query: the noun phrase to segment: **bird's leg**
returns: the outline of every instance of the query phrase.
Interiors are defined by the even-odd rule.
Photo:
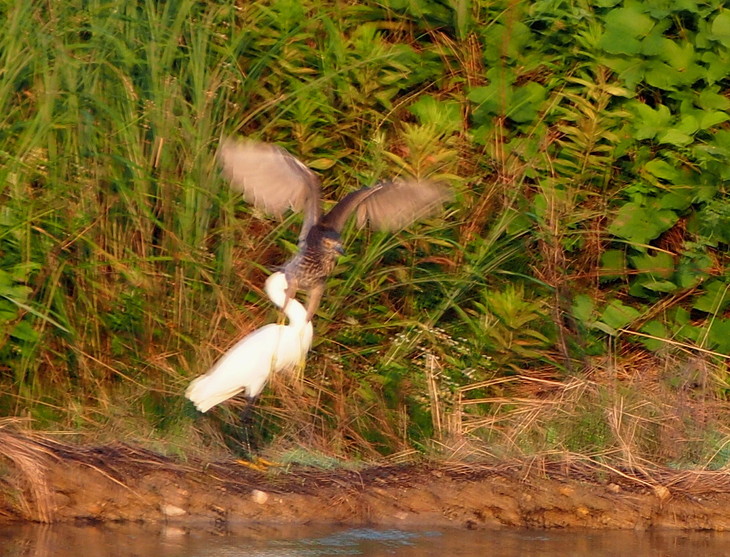
[[[318,308],[320,302],[325,288],[325,284],[323,281],[317,283],[310,289],[308,298],[307,303],[307,321],[311,321],[314,314]]]
[[[239,459],[235,461],[241,465],[259,471],[263,471],[272,466],[280,466],[275,462],[269,461],[255,455],[255,445],[252,447],[252,432],[253,420],[252,411],[258,396],[246,398],[247,402],[240,414],[241,430],[241,443],[245,448],[247,455],[247,460]]]
[[[246,397],[246,404],[239,416],[241,428],[241,442],[246,452],[249,459],[253,458],[254,453],[251,442],[252,437],[253,419],[252,413],[257,397]]]

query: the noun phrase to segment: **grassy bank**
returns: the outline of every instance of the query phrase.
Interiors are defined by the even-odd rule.
[[[301,380],[273,384],[258,413],[262,442],[284,451],[298,445],[340,457],[407,456],[422,453],[505,456],[568,451],[638,466],[644,460],[679,466],[723,467],[728,462],[727,363],[730,347],[729,200],[730,156],[730,13],[718,2],[687,1],[674,8],[658,2],[508,2],[405,0],[358,3],[341,1],[187,2],[174,3],[34,2],[3,5],[0,41],[0,174],[4,185],[0,205],[0,413],[29,420],[37,428],[138,442],[169,452],[235,450],[236,403],[200,418],[182,396],[186,385],[243,334],[276,315],[262,298],[263,277],[295,248],[297,216],[280,223],[259,215],[226,188],[215,167],[214,154],[221,135],[253,136],[282,144],[320,173],[328,202],[361,185],[401,173],[446,180],[457,194],[447,214],[396,235],[352,234],[315,323],[315,346]]]

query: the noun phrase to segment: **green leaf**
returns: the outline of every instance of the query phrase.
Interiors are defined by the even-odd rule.
[[[681,288],[689,288],[694,286],[707,277],[711,271],[713,266],[713,260],[708,256],[703,254],[695,257],[682,257],[678,265],[677,274],[675,280]]]
[[[668,333],[664,324],[656,320],[651,320],[641,327],[640,332],[656,337],[660,339],[664,339],[668,337]],[[667,344],[661,340],[643,337],[638,337],[639,341],[648,349],[654,351],[659,350]]]
[[[730,11],[726,10],[722,10],[713,21],[711,27],[711,31],[715,39],[719,40],[725,47],[730,48]]]
[[[612,300],[604,310],[600,318],[603,323],[614,329],[620,329],[625,327],[639,317],[640,312],[634,308],[623,304],[617,300]]]
[[[611,280],[625,276],[626,272],[626,260],[624,250],[606,250],[601,256],[600,281]]]
[[[661,159],[653,159],[644,166],[645,170],[651,174],[657,177],[671,182],[675,182],[679,176],[678,170],[673,166]]]
[[[692,143],[693,139],[690,135],[678,129],[669,129],[659,135],[658,140],[661,143],[665,143],[680,147],[685,146]]]
[[[712,84],[722,80],[730,74],[730,52],[726,51],[720,53],[714,52],[704,52],[701,58],[707,67],[705,74],[705,78],[708,83]]]
[[[490,67],[502,59],[513,60],[524,60],[525,51],[529,48],[531,42],[534,42],[535,38],[529,27],[519,20],[514,20],[508,26],[501,23],[494,23],[483,28],[482,33],[484,48],[483,57]]]
[[[644,289],[642,280],[633,280],[630,284],[628,291],[629,295],[636,298],[643,298],[652,297],[653,293]]]
[[[533,218],[521,211],[518,211],[512,208],[508,208],[505,213],[509,215],[506,232],[510,235],[518,235],[530,230],[532,230],[535,225],[534,218]]]
[[[718,88],[715,87],[711,89],[703,89],[698,98],[698,106],[706,110],[725,110],[730,109],[730,99],[717,92]]]
[[[643,57],[649,60],[653,60],[653,58],[662,54],[665,48],[665,44],[669,39],[665,38],[661,29],[656,27],[641,41],[641,53]]]
[[[641,50],[641,43],[639,39],[648,34],[654,26],[652,19],[634,6],[612,9],[605,17],[606,25],[606,31],[599,41],[599,46],[609,53],[614,54],[638,54]]]
[[[699,124],[700,129],[707,129],[729,120],[730,116],[726,112],[720,111],[707,111],[702,114]]]
[[[682,73],[663,62],[655,60],[652,64],[650,69],[646,73],[645,78],[647,83],[653,87],[666,90],[674,90],[683,83],[683,78]]]
[[[643,80],[647,70],[650,69],[651,64],[646,60],[633,57],[629,58],[609,58],[602,60],[608,67],[618,74],[619,79],[623,81],[626,88],[630,91],[634,91],[638,84]]]
[[[487,71],[487,76],[490,80],[490,85],[472,88],[467,95],[468,100],[477,105],[474,109],[472,117],[475,124],[479,125],[487,123],[491,123],[493,116],[502,112],[503,103],[511,101],[512,91],[511,86],[498,71],[494,70]]]
[[[690,68],[694,67],[695,55],[695,49],[691,42],[685,41],[681,42],[676,42],[670,39],[664,38],[661,50],[662,57],[665,61],[682,74],[686,74]]]
[[[690,207],[695,197],[695,188],[687,186],[674,186],[669,192],[661,196],[659,199],[658,207],[662,209],[670,209],[682,211]]]
[[[715,319],[710,326],[708,338],[712,347],[719,352],[726,354],[730,354],[730,319],[722,318],[724,319]]]
[[[701,311],[715,315],[724,310],[730,303],[730,285],[718,280],[714,280],[705,284],[703,289],[705,293],[697,299],[693,305],[693,308]]]
[[[4,324],[17,318],[18,314],[18,310],[16,305],[12,303],[8,300],[0,298],[0,325]]]
[[[7,287],[10,287],[16,283],[11,274],[3,269],[0,269],[0,292],[4,292]]]
[[[21,320],[13,329],[10,333],[12,337],[18,340],[26,342],[35,342],[38,340],[39,336],[38,332],[25,320]]]
[[[681,117],[678,126],[677,124],[676,129],[682,132],[689,134],[693,134],[699,131],[700,127],[698,119],[692,114],[686,114]]]
[[[645,280],[640,283],[642,287],[653,292],[668,293],[674,292],[678,289],[677,285],[670,281],[666,280]]]
[[[634,101],[629,104],[629,107],[637,116],[634,120],[635,131],[633,135],[634,138],[640,140],[653,138],[658,134],[668,129],[672,116],[668,107],[664,105],[660,104],[654,109],[643,103],[638,101]]]
[[[650,274],[652,277],[669,278],[674,274],[674,260],[673,256],[664,252],[659,252],[655,255],[643,254],[632,256],[630,259],[635,269],[641,273]]]
[[[619,333],[616,329],[600,321],[597,321],[592,324],[592,327],[601,331],[611,336],[615,336]]]
[[[721,201],[708,200],[709,202],[694,215],[694,222],[690,221],[690,225],[692,230],[702,237],[702,240],[712,245],[716,245],[720,242],[730,244],[730,201],[725,200]]]
[[[682,307],[676,307],[671,314],[672,319],[676,324],[681,325],[685,325],[690,323],[691,319],[691,315],[689,311]]]
[[[581,322],[586,323],[591,322],[593,319],[594,303],[592,298],[585,294],[580,294],[575,296],[573,301],[572,312],[573,316]]]
[[[618,54],[637,55],[641,50],[641,42],[636,38],[631,35],[624,30],[620,29],[607,29],[599,42],[599,46],[607,52],[611,54]]]
[[[679,218],[674,211],[648,208],[633,202],[622,205],[608,228],[608,232],[614,235],[628,240],[633,243],[645,245],[673,226]]]
[[[546,97],[546,88],[535,82],[529,82],[525,85],[515,89],[513,98],[507,113],[507,116],[514,121],[520,123],[533,121],[536,117],[542,103]]]

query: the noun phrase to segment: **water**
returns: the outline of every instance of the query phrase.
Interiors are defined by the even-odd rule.
[[[121,525],[89,526],[59,525],[17,525],[0,527],[0,557],[286,557],[364,556],[447,557],[485,556],[494,557],[602,557],[606,556],[663,557],[698,555],[705,557],[730,556],[730,533],[659,531],[652,532],[551,530],[517,530],[481,531],[432,529],[414,530],[355,528],[341,529],[310,527],[241,526],[225,532],[214,528],[189,528],[125,524]]]

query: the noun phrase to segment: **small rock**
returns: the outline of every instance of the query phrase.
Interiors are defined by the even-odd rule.
[[[563,486],[559,488],[559,493],[560,493],[565,496],[569,496],[573,494],[575,490],[572,487],[568,486]]]
[[[399,520],[405,520],[407,517],[408,516],[406,512],[400,511],[398,512],[396,512],[394,516]]]
[[[614,483],[611,483],[607,485],[607,488],[610,492],[615,493],[619,493],[621,489],[620,486]]]
[[[258,504],[265,504],[269,498],[269,496],[266,492],[259,490],[254,489],[252,493],[251,497],[254,502]]]
[[[168,517],[176,517],[181,516],[186,514],[186,511],[183,509],[174,505],[168,504],[163,504],[161,508],[163,514]]]

